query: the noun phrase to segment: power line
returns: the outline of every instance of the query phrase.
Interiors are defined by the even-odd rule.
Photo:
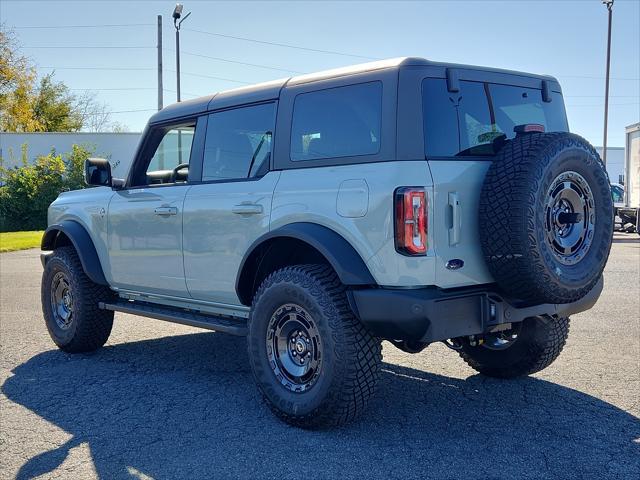
[[[156,49],[156,46],[95,46],[75,45],[57,46],[43,45],[38,46],[24,46],[20,48],[43,49]]]
[[[311,52],[328,54],[352,57],[373,60],[378,60],[378,58],[370,57],[361,55],[342,52],[327,50],[305,47],[282,43],[268,41],[244,37],[229,35],[220,33],[194,29],[184,28],[186,30],[194,32],[218,37],[245,41],[255,43],[268,45],[288,48]]]
[[[179,52],[183,55],[187,55],[192,56],[209,59],[222,62],[254,67],[272,70],[291,73],[296,73],[300,74],[304,72],[277,67],[260,64],[256,64],[217,57],[216,57],[190,52],[184,51]],[[168,51],[175,52],[175,49],[167,49]]]
[[[158,111],[155,109],[136,109],[132,110],[111,111],[99,112],[92,112],[79,114],[82,116],[87,116],[108,115],[112,114],[129,113],[141,112]]]
[[[181,94],[187,95],[195,98],[205,96],[197,93],[181,91]],[[163,88],[163,91],[173,93],[177,93],[176,90],[169,89],[165,88]]]
[[[564,75],[558,74],[554,76],[564,78],[571,78],[592,79],[604,79],[604,76],[588,75]],[[640,81],[640,78],[628,77],[610,77],[610,80],[629,81]]]
[[[110,88],[70,88],[70,90],[79,91],[124,91],[145,90],[156,90],[156,87],[112,87],[114,88],[108,87]]]
[[[181,74],[186,75],[205,78],[241,84],[247,85],[251,85],[256,82],[247,82],[234,79],[220,77],[203,74],[201,74],[190,72],[186,72],[182,71]],[[175,73],[175,70],[171,69],[165,69],[165,71]]]
[[[66,70],[102,70],[125,71],[147,71],[156,70],[156,68],[148,67],[91,67],[93,66],[70,67],[62,66],[64,67],[48,66],[42,66],[41,69]]]
[[[16,26],[10,27],[13,29],[59,29],[82,28],[92,28],[115,27],[130,27],[149,26],[153,26],[156,24],[148,23],[133,23],[129,24],[106,24],[84,25],[38,25]]]

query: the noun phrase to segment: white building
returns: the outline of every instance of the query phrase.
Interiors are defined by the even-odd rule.
[[[12,167],[20,161],[22,145],[26,143],[28,148],[28,157],[31,161],[38,156],[50,153],[52,149],[59,153],[65,153],[70,151],[73,144],[83,145],[92,148],[95,156],[109,159],[114,177],[121,178],[125,177],[141,136],[140,132],[130,133],[95,133],[81,132],[59,133],[8,133],[0,132],[0,156],[3,160],[4,167]],[[607,147],[607,170],[612,183],[624,183],[625,148],[621,147]],[[602,147],[596,147],[598,153],[602,156]]]
[[[17,165],[21,160],[22,145],[27,144],[27,159],[32,160],[41,155],[47,155],[53,150],[61,154],[70,152],[73,144],[86,146],[94,151],[94,156],[109,159],[112,166],[113,176],[121,178],[125,177],[141,136],[140,132],[130,133],[98,133],[80,132],[58,133],[12,133],[0,132],[0,157],[5,168]]]
[[[606,167],[611,183],[617,183],[624,184],[625,147],[607,147],[607,152]],[[595,147],[601,157],[603,151],[602,147]]]

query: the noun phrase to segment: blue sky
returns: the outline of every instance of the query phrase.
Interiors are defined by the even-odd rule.
[[[364,2],[218,2],[185,0],[185,11],[193,14],[184,22],[181,37],[183,99],[257,82],[375,59],[402,56],[421,56],[434,60],[482,65],[549,74],[558,77],[563,87],[571,130],[601,146],[606,43],[606,10],[599,0],[559,0]],[[113,112],[112,119],[126,124],[131,131],[140,131],[157,104],[156,79],[156,14],[164,16],[165,105],[175,101],[175,69],[174,34],[171,15],[175,1],[56,1],[0,0],[0,21],[17,32],[25,54],[37,64],[41,74],[55,69],[57,78],[77,90],[94,89]],[[624,126],[640,121],[640,0],[616,0],[614,8],[609,135],[609,146],[624,146]],[[297,49],[227,37],[240,37],[307,48]],[[207,58],[203,56],[264,66],[260,67]],[[96,26],[107,24],[139,24],[134,26]],[[353,56],[311,50],[347,53]],[[46,26],[55,28],[23,28]]]

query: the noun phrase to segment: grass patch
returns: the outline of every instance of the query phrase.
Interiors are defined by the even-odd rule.
[[[27,249],[39,247],[43,235],[43,231],[27,231],[25,232],[14,232],[0,233],[0,252],[6,252]]]

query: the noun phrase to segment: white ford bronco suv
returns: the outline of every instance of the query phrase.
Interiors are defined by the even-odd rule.
[[[273,81],[172,105],[151,116],[125,180],[112,178],[109,162],[95,158],[86,161],[86,181],[97,188],[62,193],[49,208],[49,226],[43,238],[42,308],[52,340],[66,353],[96,350],[108,340],[116,310],[247,337],[248,357],[255,380],[270,409],[287,423],[308,428],[342,424],[357,416],[372,396],[380,368],[382,339],[409,353],[417,353],[433,342],[444,342],[480,373],[506,379],[540,371],[555,360],[564,346],[569,328],[569,315],[592,308],[603,288],[602,273],[611,247],[613,209],[608,176],[594,148],[583,139],[569,132],[561,89],[555,78],[509,71],[402,58]]]

